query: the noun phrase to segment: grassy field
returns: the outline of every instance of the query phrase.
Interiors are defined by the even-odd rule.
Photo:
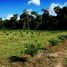
[[[45,46],[49,45],[48,39],[49,40],[52,38],[56,38],[57,40],[57,36],[67,34],[67,31],[39,31],[31,30],[33,31],[29,30],[0,30],[0,67],[1,67],[1,65],[7,64],[8,65],[7,61],[8,63],[8,57],[15,56],[20,56],[23,54],[20,52],[24,50],[24,44],[36,43],[35,44],[37,43],[42,44],[45,48]],[[4,67],[8,67],[10,66],[6,66]]]

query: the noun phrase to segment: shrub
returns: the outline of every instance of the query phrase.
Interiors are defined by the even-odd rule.
[[[49,43],[53,46],[57,45],[59,42],[59,40],[51,38],[53,39],[49,40]]]
[[[36,53],[40,50],[42,50],[42,48],[41,44],[36,44],[30,43],[32,44],[25,44],[24,49],[25,47],[24,53],[26,54],[30,54],[28,55],[34,56],[36,54],[38,54]]]
[[[67,34],[63,36],[66,38],[67,40]]]
[[[67,39],[67,35],[61,35],[57,37],[59,38],[59,39],[63,41],[63,40]]]

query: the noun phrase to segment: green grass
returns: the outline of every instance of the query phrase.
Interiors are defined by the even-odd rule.
[[[64,63],[64,67],[67,67],[67,58],[65,58]]]
[[[21,52],[23,49],[24,51],[24,44],[37,43],[42,44],[44,46],[48,45],[50,43],[48,41],[53,38],[57,38],[57,36],[67,34],[67,31],[39,31],[31,30],[33,31],[29,30],[0,30],[0,61],[5,59],[11,56],[18,56],[22,55]]]

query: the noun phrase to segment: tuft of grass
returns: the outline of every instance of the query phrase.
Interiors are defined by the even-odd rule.
[[[67,67],[67,58],[65,58],[64,63],[64,67]]]

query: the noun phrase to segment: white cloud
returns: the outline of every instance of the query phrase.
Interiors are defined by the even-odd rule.
[[[7,19],[9,20],[12,16],[13,18],[13,14],[8,14],[6,18]]]
[[[35,18],[36,18],[36,16],[32,14],[31,15],[32,9],[28,9],[26,10],[29,15]]]
[[[20,20],[20,17],[18,16],[17,20]]]
[[[63,4],[59,5],[61,8],[65,6],[67,6],[67,2],[66,2]]]
[[[64,4],[52,3],[49,8],[48,10],[49,10],[50,15],[55,15],[56,17],[56,13],[54,11],[54,7],[59,6],[62,8],[67,5],[67,2],[64,3]]]
[[[2,18],[2,20],[5,20],[5,18]]]
[[[26,10],[29,15],[31,14],[32,10],[33,9],[28,9]]]
[[[8,21],[12,16],[13,18],[13,14],[8,14],[6,18],[3,20],[7,19]],[[19,14],[17,20],[21,19],[20,18]]]
[[[31,4],[31,3],[36,5],[39,6],[40,6],[40,0],[31,0],[27,2],[29,3],[27,4]]]
[[[26,11],[28,15],[33,17],[36,18],[36,15],[35,15],[31,13],[32,11],[32,9],[28,9],[24,10]]]

